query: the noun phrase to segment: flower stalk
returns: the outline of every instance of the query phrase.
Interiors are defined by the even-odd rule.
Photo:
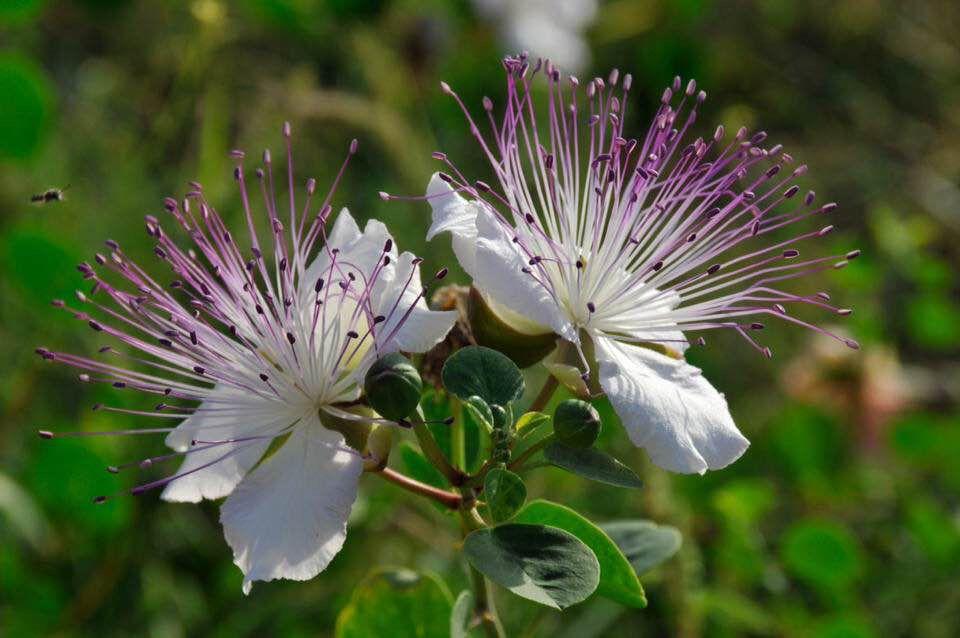
[[[463,499],[461,495],[434,487],[407,476],[390,468],[385,468],[375,471],[387,480],[412,493],[431,499],[452,510],[460,509]]]
[[[515,470],[522,467],[524,463],[550,443],[555,440],[555,436],[551,434],[531,445],[522,453],[510,462],[507,467],[512,470]]]
[[[462,471],[456,468],[449,462],[426,425],[420,413],[414,413],[410,418],[414,433],[424,454],[428,459],[444,476],[453,486],[461,486],[467,477]]]
[[[540,391],[534,399],[528,410],[538,412],[543,410],[547,405],[558,387],[558,383],[556,378],[553,374],[549,374]]]

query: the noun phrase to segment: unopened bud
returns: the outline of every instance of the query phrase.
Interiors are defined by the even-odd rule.
[[[553,427],[558,440],[572,447],[581,448],[589,448],[597,439],[600,433],[602,424],[598,413],[594,407],[587,402],[577,399],[569,399],[560,403],[555,410]]]
[[[391,353],[377,360],[370,368],[365,376],[364,389],[368,402],[381,416],[392,421],[398,421],[409,416],[418,407],[423,387],[421,377],[411,362],[399,353]]]

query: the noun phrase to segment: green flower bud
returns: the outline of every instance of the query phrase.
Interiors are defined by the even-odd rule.
[[[377,360],[367,372],[364,383],[364,390],[368,402],[382,417],[394,421],[399,421],[409,416],[418,407],[423,387],[422,380],[417,370],[409,360],[399,353],[391,353]]]
[[[601,430],[601,422],[599,414],[593,406],[586,402],[578,399],[569,399],[560,403],[555,410],[553,426],[558,440],[567,445],[578,448],[589,448],[597,439]]]

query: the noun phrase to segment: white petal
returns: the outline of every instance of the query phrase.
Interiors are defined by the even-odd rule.
[[[382,351],[400,350],[419,353],[426,352],[445,337],[457,319],[457,311],[433,311],[429,309],[424,299],[419,297],[422,290],[419,264],[413,264],[414,255],[405,251],[397,260],[397,267],[390,277],[378,282],[377,303],[374,312],[388,318],[377,328],[378,344]]]
[[[392,260],[396,258],[396,247],[386,226],[380,221],[376,219],[369,219],[366,224],[360,238],[342,247],[340,256],[338,260],[343,262],[354,268],[358,269],[365,277],[369,277],[383,254],[383,250],[387,239],[391,240],[392,245],[390,254]],[[332,243],[330,247],[336,247]]]
[[[430,240],[441,232],[450,232],[452,237],[452,246],[455,254],[462,267],[469,275],[474,276],[475,257],[477,232],[476,219],[480,207],[477,203],[467,200],[454,191],[451,186],[440,178],[438,173],[434,173],[428,185],[426,194],[432,207],[432,223],[425,237]]]
[[[320,573],[340,550],[346,538],[346,523],[356,496],[363,464],[360,455],[346,447],[341,434],[323,428],[317,418],[299,426],[281,448],[246,477],[222,505],[220,517],[226,540],[233,550],[235,563],[244,573],[243,593],[248,593],[254,581],[268,581],[281,578],[306,581]]]
[[[653,462],[664,469],[682,473],[700,473],[725,467],[740,457],[749,445],[734,423],[723,395],[715,390],[696,367],[645,348],[622,344],[602,336],[595,336],[595,342],[601,384],[634,444],[647,450]]]
[[[344,207],[339,213],[331,231],[328,237],[328,243],[333,247],[341,247],[346,246],[356,241],[360,237],[361,233],[359,227],[354,219],[348,209]]]
[[[168,434],[165,444],[177,451],[195,450],[186,454],[176,474],[185,474],[166,485],[160,498],[172,502],[198,502],[204,499],[217,499],[228,495],[261,457],[269,445],[270,439],[212,445],[201,443],[191,445],[192,440],[214,441],[229,440],[278,432],[296,419],[277,404],[262,401],[237,401],[231,408],[234,414],[226,416],[202,412],[212,406],[202,402],[197,411]],[[219,403],[212,408],[222,410],[225,404]],[[244,413],[244,418],[237,418],[236,412]]]
[[[540,326],[540,333],[553,331],[571,341],[577,341],[576,331],[547,289],[530,274],[521,271],[527,266],[527,261],[513,242],[512,237],[489,211],[483,210],[477,217],[478,238],[476,245],[476,262],[475,285],[499,304]],[[509,320],[505,313],[499,312],[501,316]]]
[[[326,247],[322,248],[303,276],[301,288],[308,297],[313,295],[313,286],[318,278],[329,276],[330,257],[328,252],[337,249],[339,253],[336,259],[337,263],[342,264],[342,269],[334,272],[334,277],[347,271],[359,271],[366,277],[370,274],[383,253],[383,248],[387,239],[391,239],[391,235],[384,224],[378,220],[369,220],[362,233],[347,208],[343,208],[339,214],[328,237]],[[396,252],[394,247],[391,251],[391,258],[395,257]]]

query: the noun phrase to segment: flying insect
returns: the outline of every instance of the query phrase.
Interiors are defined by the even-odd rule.
[[[50,188],[43,192],[32,195],[30,201],[35,204],[42,205],[52,202],[57,201],[61,202],[65,200],[64,192],[69,189],[69,185],[61,189],[59,188]]]

